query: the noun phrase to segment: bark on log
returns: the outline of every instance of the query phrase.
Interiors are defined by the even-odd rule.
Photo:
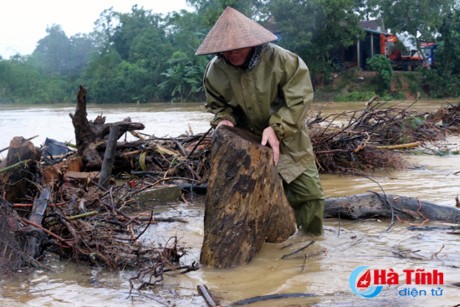
[[[112,126],[104,156],[103,164],[102,165],[101,172],[98,184],[102,187],[106,189],[108,188],[110,176],[112,175],[112,171],[113,165],[115,158],[115,152],[118,138],[119,126],[115,125],[116,126]]]
[[[384,195],[379,193],[365,193],[363,194],[358,194],[346,197],[330,198],[326,199],[326,203],[324,217],[338,217],[352,219],[375,218],[391,218],[393,214],[403,220],[416,220],[423,221],[427,220],[432,221],[439,221],[456,224],[460,224],[460,209],[453,207],[439,205],[425,201],[420,201],[416,198],[388,194]]]
[[[35,199],[33,203],[32,212],[29,218],[29,221],[40,226],[44,217],[45,211],[48,205],[49,198],[51,193],[50,188],[44,188],[41,192],[39,197]],[[45,236],[42,231],[30,225],[30,230],[27,231],[27,242],[25,250],[25,253],[33,259],[37,258],[40,254],[42,240]]]
[[[38,162],[40,159],[40,150],[34,146],[32,142],[20,136],[15,136],[10,142],[9,150],[6,159],[5,171],[2,175],[1,181],[5,183],[4,194],[4,199],[11,203],[26,201],[29,197],[33,197],[36,188],[33,184]],[[17,165],[9,169],[7,168],[14,165]]]
[[[79,156],[81,156],[85,165],[90,169],[97,168],[102,164],[102,159],[100,155],[96,149],[96,135],[89,122],[87,118],[86,103],[87,90],[82,86],[80,85],[78,94],[77,95],[77,104],[75,114],[69,114],[70,118],[71,117],[74,128],[76,140],[76,144]]]
[[[260,145],[259,139],[237,128],[221,127],[214,132],[211,159],[212,168],[210,174],[205,202],[204,231],[204,237],[200,260],[203,265],[224,268],[236,266],[250,262],[265,241],[270,242],[282,242],[291,236],[296,230],[294,214],[285,196],[276,168],[273,164],[272,150],[267,147]]]
[[[83,86],[80,86],[77,96],[77,105],[75,114],[70,114],[74,128],[78,153],[82,158],[86,170],[96,170],[101,168],[103,161],[102,154],[100,150],[100,145],[106,143],[109,134],[112,126],[118,126],[118,131],[116,139],[119,139],[126,131],[141,130],[146,127],[141,123],[134,123],[128,118],[121,122],[109,123],[105,123],[105,117],[99,116],[93,121],[89,121],[87,118],[87,113],[86,109],[87,101],[86,102],[87,92]]]

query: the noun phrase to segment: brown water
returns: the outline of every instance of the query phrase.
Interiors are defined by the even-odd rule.
[[[354,221],[325,219],[325,235],[319,239],[298,233],[282,244],[266,244],[250,264],[233,269],[221,270],[205,268],[179,276],[166,276],[163,286],[151,291],[136,292],[129,296],[129,272],[107,272],[103,270],[50,259],[51,271],[36,271],[30,276],[19,276],[14,279],[3,278],[0,282],[0,306],[18,306],[206,306],[196,289],[198,284],[206,284],[212,293],[220,297],[223,305],[255,296],[280,293],[311,293],[314,297],[282,299],[256,303],[250,306],[394,306],[451,306],[460,303],[460,288],[451,285],[460,281],[460,236],[441,231],[409,231],[406,223],[398,222],[387,232],[390,221]],[[456,196],[460,193],[460,155],[438,156],[408,155],[409,170],[371,174],[372,179],[349,176],[321,175],[326,197],[350,195],[371,190],[414,197],[450,206],[454,205]],[[160,136],[176,136],[191,130],[195,133],[204,132],[209,128],[208,121],[210,117],[197,105],[146,106],[94,107],[89,110],[89,119],[102,112],[110,123],[128,116],[146,125],[145,133]],[[61,140],[73,140],[73,130],[68,113],[73,112],[73,106],[62,108],[49,107],[35,108],[3,108],[0,112],[0,148],[6,147],[12,136],[19,135],[26,137],[39,134],[37,141],[49,137]],[[164,245],[172,235],[178,236],[180,246],[187,247],[188,253],[182,260],[186,265],[198,260],[203,233],[203,204],[198,198],[188,203],[173,204],[178,210],[164,210],[164,215],[179,216],[189,221],[185,224],[175,223],[153,225],[144,236],[145,241]],[[401,278],[399,286],[385,286],[377,297],[366,299],[352,293],[349,284],[350,273],[359,266],[368,266],[374,269],[392,269],[400,274],[406,269],[438,270],[444,273],[444,284],[439,286],[405,285]],[[314,105],[315,109],[325,113],[358,108],[363,104],[342,104],[328,103]],[[316,243],[288,260],[281,260],[282,256],[298,249],[315,239]],[[441,145],[459,151],[460,137],[450,138]],[[406,288],[415,289],[423,295],[404,297],[398,292]],[[432,105],[420,102],[419,110],[431,110]],[[433,296],[430,289],[443,289],[442,296]],[[397,255],[409,250],[411,257],[401,258]],[[281,248],[291,243],[291,247]]]

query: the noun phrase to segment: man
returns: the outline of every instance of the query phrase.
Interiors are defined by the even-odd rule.
[[[313,91],[308,67],[299,56],[270,42],[278,39],[275,35],[233,8],[227,7],[195,53],[199,55],[216,54],[207,66],[204,77],[204,85],[207,99],[206,110],[216,115],[210,124],[214,127],[227,126],[237,126],[251,131],[261,136],[262,145],[268,145],[273,149],[274,162],[283,180],[283,185],[287,198],[295,213],[297,225],[306,233],[317,235],[323,234],[322,220],[324,208],[324,197],[317,170],[313,151],[305,121],[306,114],[313,97]]]

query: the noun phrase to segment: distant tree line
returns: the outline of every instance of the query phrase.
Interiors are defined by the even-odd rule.
[[[384,18],[385,26],[395,32],[406,31],[427,40],[441,42],[437,52],[437,68],[425,71],[423,82],[429,94],[434,97],[460,97],[460,0],[420,0],[416,1],[394,0],[187,0],[188,4],[195,9],[191,12],[183,10],[165,15],[157,14],[136,5],[132,6],[131,13],[122,13],[107,9],[101,13],[92,32],[68,37],[59,25],[53,25],[47,28],[47,35],[38,41],[36,48],[31,55],[15,55],[7,59],[0,58],[0,103],[55,103],[75,101],[76,90],[80,84],[88,88],[90,101],[98,103],[130,103],[192,101],[203,101],[202,75],[210,56],[196,56],[194,52],[226,6],[232,6],[264,25],[274,28],[280,37],[277,43],[299,54],[306,62],[312,72],[314,82],[320,78],[327,81],[337,68],[331,57],[334,50],[351,46],[364,34],[358,22],[367,19]]]

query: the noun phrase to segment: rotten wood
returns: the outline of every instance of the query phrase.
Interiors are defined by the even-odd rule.
[[[271,300],[280,300],[292,298],[301,298],[316,297],[317,295],[309,293],[279,293],[275,294],[263,295],[250,298],[237,301],[232,303],[231,306],[237,306],[248,305],[260,302],[263,302]]]
[[[104,155],[104,158],[98,183],[102,188],[107,189],[109,185],[109,180],[112,174],[113,165],[115,158],[117,141],[118,137],[119,128],[118,124],[111,127],[106,148]]]
[[[35,194],[36,188],[33,184],[34,179],[34,175],[38,170],[38,163],[41,153],[39,149],[35,147],[31,141],[20,136],[15,136],[10,142],[8,153],[6,159],[6,164],[1,177],[0,182],[6,182],[9,184],[4,186],[4,192],[3,190],[5,200],[11,203],[18,202],[23,202],[31,198]],[[29,161],[26,164],[25,161]]]
[[[34,200],[31,214],[29,218],[29,221],[34,224],[41,225],[51,194],[50,188],[44,188],[41,192],[39,197]],[[42,242],[44,236],[43,231],[30,225],[30,228],[27,232],[27,243],[25,253],[33,259],[37,258],[41,254],[40,250]],[[33,232],[35,234],[30,234]]]
[[[453,207],[440,205],[425,201],[422,201],[416,198],[397,195],[374,193],[363,193],[344,197],[330,198],[326,199],[326,203],[324,217],[337,217],[353,219],[378,218],[391,218],[393,215],[401,221],[411,220],[448,222],[446,223],[460,224],[460,209]]]
[[[101,165],[102,160],[94,145],[96,141],[96,135],[87,117],[86,105],[87,101],[87,91],[84,87],[80,85],[79,90],[77,96],[77,104],[75,114],[69,114],[72,120],[73,125],[76,138],[76,144],[79,156],[81,156],[85,164],[88,164],[88,167]]]
[[[210,292],[207,286],[205,285],[198,285],[197,288],[199,294],[202,295],[207,305],[207,306],[212,307],[218,306],[217,305]]]
[[[93,121],[89,121],[87,117],[87,113],[86,109],[87,105],[87,90],[82,86],[80,86],[77,96],[77,104],[75,114],[70,114],[74,128],[78,153],[78,154],[82,159],[85,166],[86,170],[95,170],[101,168],[103,161],[101,150],[102,145],[106,144],[108,136],[113,126],[118,126],[119,129],[115,138],[118,139],[126,132],[134,130],[141,130],[146,127],[141,123],[134,123],[128,118],[123,121],[112,123],[105,123],[105,117],[99,116]]]
[[[261,145],[259,139],[241,129],[228,127],[221,127],[214,132],[211,159],[212,166],[208,182],[208,190],[205,201],[204,232],[204,237],[200,260],[203,265],[224,268],[237,266],[250,262],[261,247],[264,242],[282,242],[291,236],[296,230],[294,214],[285,196],[276,168],[273,164],[273,158],[271,149]]]

